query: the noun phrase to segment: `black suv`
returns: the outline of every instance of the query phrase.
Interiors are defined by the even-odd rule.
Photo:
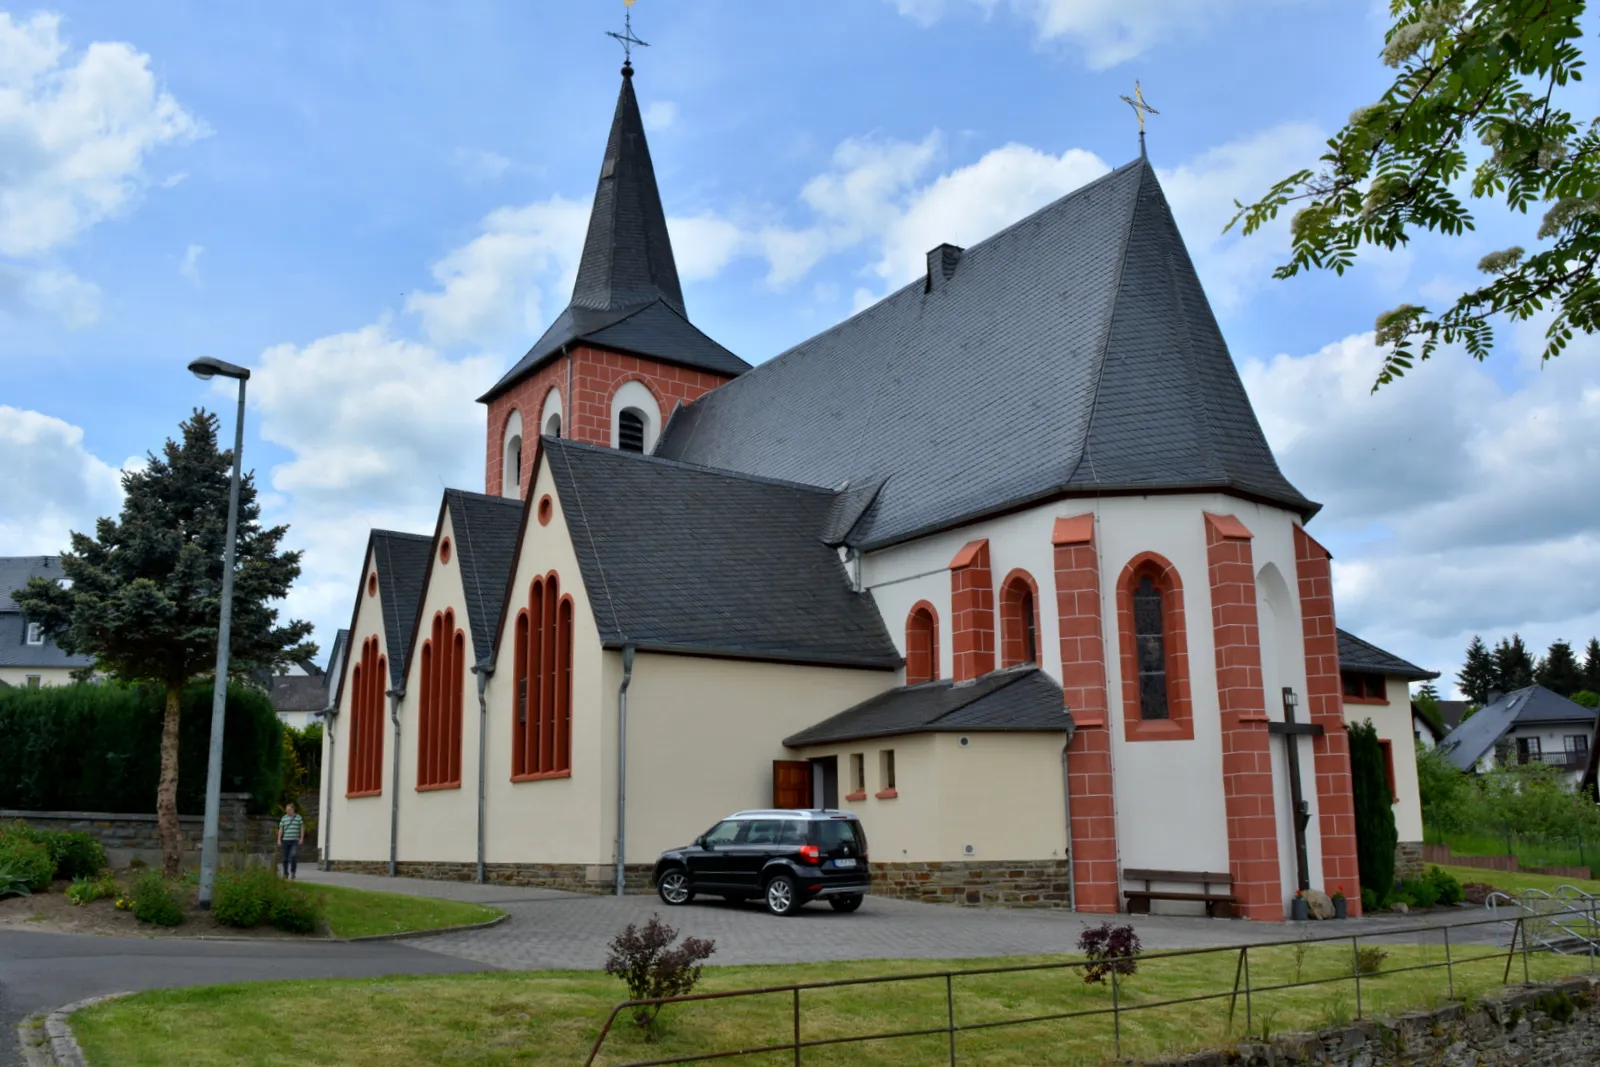
[[[835,911],[852,912],[858,909],[870,887],[867,840],[858,819],[848,811],[830,810],[756,810],[739,812],[718,823],[688,846],[663,852],[653,875],[661,899],[670,906],[684,905],[701,893],[739,900],[760,897],[773,915],[788,915],[813,898],[826,897]]]

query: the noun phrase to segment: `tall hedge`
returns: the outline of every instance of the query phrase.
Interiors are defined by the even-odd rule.
[[[1348,728],[1360,882],[1363,888],[1372,890],[1381,902],[1393,892],[1398,836],[1393,813],[1393,795],[1390,789],[1386,765],[1375,728],[1370,721],[1359,724],[1351,724]]]
[[[0,808],[145,813],[155,812],[163,713],[161,693],[154,689],[109,683],[52,687],[0,689]],[[223,792],[249,792],[252,812],[265,812],[277,800],[281,786],[282,725],[265,694],[241,685],[229,686],[222,784]],[[183,694],[179,757],[179,812],[203,814],[213,687],[207,682],[189,686]]]

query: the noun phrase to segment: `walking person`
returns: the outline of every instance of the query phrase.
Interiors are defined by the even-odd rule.
[[[296,812],[294,804],[285,804],[285,812],[279,823],[277,831],[277,839],[281,855],[283,876],[288,879],[296,879],[297,873],[298,851],[304,828],[304,819]]]

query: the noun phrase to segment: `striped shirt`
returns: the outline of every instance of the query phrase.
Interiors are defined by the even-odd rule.
[[[298,841],[302,835],[304,820],[299,814],[284,815],[280,822],[280,830],[282,841]]]

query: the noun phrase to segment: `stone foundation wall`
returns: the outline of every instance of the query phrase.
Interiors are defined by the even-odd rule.
[[[84,831],[97,839],[106,850],[109,865],[123,867],[135,861],[157,867],[161,862],[161,846],[157,815],[95,812],[0,810],[0,821],[19,820],[46,831]],[[222,793],[219,810],[219,853],[224,863],[239,863],[248,860],[266,860],[274,855],[277,820],[247,814],[248,793]],[[203,815],[179,815],[183,864],[199,865],[204,826]]]
[[[1425,870],[1424,851],[1422,842],[1399,842],[1396,847],[1395,866],[1395,877],[1402,879],[1413,879],[1421,877]]]
[[[602,865],[489,863],[484,866],[488,883],[535,887],[604,895],[614,892],[614,867]],[[402,861],[397,864],[397,876],[447,881],[472,882],[476,879],[476,863]],[[625,889],[627,893],[653,894],[653,864],[636,864],[625,867]],[[384,861],[354,861],[330,860],[328,867],[334,871],[384,876],[388,875],[388,863]]]
[[[904,862],[872,863],[872,891],[874,895],[924,902],[976,906],[1071,908],[1070,861],[1064,860]]]
[[[1388,1020],[1366,1021],[1305,1034],[1287,1034],[1267,1042],[1245,1042],[1229,1050],[1199,1053],[1168,1060],[1144,1061],[1144,1067],[1455,1067],[1539,1067],[1600,1063],[1600,1006],[1597,1002],[1595,978],[1576,978],[1559,982],[1514,987],[1485,999],[1473,1008],[1458,1004]]]

